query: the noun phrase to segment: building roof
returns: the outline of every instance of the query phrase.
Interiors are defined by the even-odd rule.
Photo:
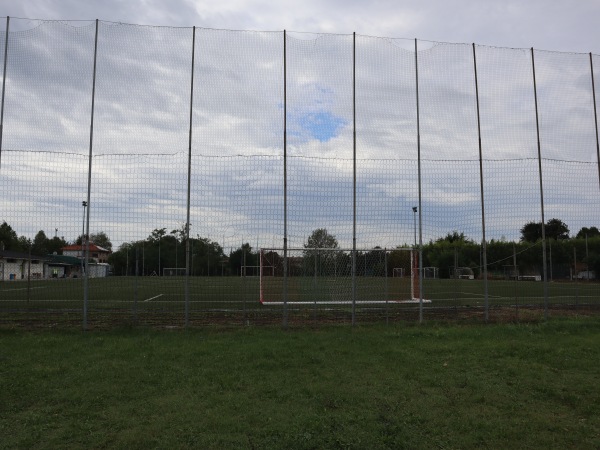
[[[27,260],[30,258],[33,260],[46,260],[47,258],[43,256],[33,254],[29,255],[29,253],[22,252],[18,252],[6,250],[0,250],[0,258],[23,259]]]
[[[81,265],[81,260],[77,257],[61,255],[48,255],[47,258],[49,260],[49,264],[54,265],[58,265],[77,266]]]
[[[89,244],[89,248],[90,252],[95,251],[93,252],[98,252],[111,253],[111,251],[102,247],[98,246],[95,244],[90,242]],[[82,245],[74,244],[76,245],[72,245],[66,246],[61,248],[62,251],[82,251]],[[85,250],[87,245],[83,245],[83,250]]]

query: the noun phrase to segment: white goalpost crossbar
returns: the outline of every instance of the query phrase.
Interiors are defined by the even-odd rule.
[[[163,268],[162,271],[162,275],[165,276],[185,276],[186,272],[186,268],[184,267],[182,268]]]

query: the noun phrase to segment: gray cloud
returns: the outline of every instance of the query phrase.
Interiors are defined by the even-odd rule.
[[[89,2],[70,0],[30,0],[26,2],[14,2],[4,5],[3,13],[11,16],[48,19],[99,19],[151,25],[180,26],[196,26],[227,29],[288,30],[313,32],[348,33],[356,32],[367,35],[414,38],[452,42],[473,42],[488,45],[524,48],[534,47],[541,49],[600,53],[600,33],[596,19],[600,13],[600,4],[592,1],[567,2],[563,0],[536,0],[528,1],[510,0],[499,2],[472,0],[462,0],[450,2],[439,0],[424,0],[417,3],[388,0],[370,1],[312,0],[291,4],[287,2],[270,2],[263,0],[226,0],[218,2],[203,2],[188,0],[142,0],[130,1],[112,0]]]
[[[176,228],[186,221],[191,29],[100,24],[92,189],[92,227],[108,232],[116,243],[144,238],[156,227]],[[220,235],[279,246],[283,229],[283,33],[233,32],[199,29],[197,35],[192,154],[192,232],[218,240]],[[11,34],[5,119],[5,140],[1,180],[3,192],[15,192],[0,201],[2,215],[20,234],[59,228],[71,240],[80,232],[81,200],[85,199],[90,116],[93,25],[44,22]],[[315,227],[327,227],[347,247],[352,237],[352,36],[293,34],[288,38],[289,228],[292,246],[300,246]],[[359,246],[392,246],[412,241],[412,207],[418,200],[416,173],[416,101],[413,53],[409,41],[357,36],[357,219]],[[424,238],[432,240],[456,228],[479,240],[481,234],[478,150],[472,53],[470,45],[425,43],[419,52]],[[518,230],[526,221],[540,220],[537,163],[537,153],[530,52],[477,46],[489,238],[518,238]],[[539,53],[539,89],[543,154],[546,158],[572,160],[566,165],[545,160],[548,211],[573,227],[597,225],[597,198],[585,190],[594,183],[588,164],[593,161],[594,137],[589,70],[584,55]],[[330,139],[320,139],[303,129],[302,116],[322,112],[340,122]]]

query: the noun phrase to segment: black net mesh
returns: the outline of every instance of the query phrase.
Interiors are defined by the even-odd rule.
[[[598,56],[535,51],[535,88],[531,50],[419,41],[415,59],[415,41],[364,36],[154,27],[97,22],[67,22],[12,19],[6,41],[6,20],[0,20],[0,48],[6,71],[0,154],[0,320],[31,324],[68,323],[104,326],[130,322],[160,325],[282,323],[291,325],[428,319],[438,317],[490,317],[495,320],[536,317],[555,311],[594,311],[599,306],[596,276],[600,269],[600,178],[593,84],[600,74]],[[270,306],[260,302],[265,281],[276,294]],[[259,249],[269,249],[276,263],[265,267]],[[422,241],[421,273],[414,248]],[[481,136],[477,126],[477,98],[480,106]],[[421,296],[421,284],[424,310],[412,300]],[[95,87],[93,91],[96,30],[97,36]],[[309,253],[320,247],[326,258]],[[546,240],[542,241],[542,211]]]

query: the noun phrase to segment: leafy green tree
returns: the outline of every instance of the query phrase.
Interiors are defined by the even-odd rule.
[[[27,236],[19,236],[18,241],[18,250],[16,251],[27,251],[31,248],[32,243],[31,239],[26,237]]]
[[[342,252],[336,251],[321,251],[317,249],[336,249],[340,247],[335,236],[331,234],[324,228],[318,228],[313,231],[304,245],[303,259],[304,271],[307,275],[312,275],[316,270],[319,275],[335,275],[339,273],[345,273],[348,269],[349,257]]]
[[[257,254],[252,252],[252,248],[249,243],[244,243],[239,248],[234,251],[230,253],[229,262],[231,273],[236,275],[240,274],[241,267],[244,265],[249,266],[255,266],[259,263]]]
[[[47,241],[47,253],[50,254],[54,254],[54,253],[58,254],[60,253],[62,248],[68,245],[68,243],[62,238],[56,236]]]
[[[452,231],[454,232],[449,233],[444,237],[437,240],[437,242],[441,242],[444,241],[450,243],[473,243],[472,239],[467,238],[463,232],[459,232],[456,230]]]
[[[106,249],[112,251],[112,243],[108,236],[104,231],[101,231],[97,233],[92,233],[90,236],[90,241],[97,245]]]
[[[195,238],[191,238],[190,243],[191,256],[190,267],[191,275],[219,275],[225,272],[224,261],[225,258],[222,247],[216,242],[209,239],[198,236]]]
[[[365,276],[385,276],[385,261],[386,255],[379,246],[375,246],[373,250],[366,252],[357,252],[356,270],[358,275]]]
[[[411,272],[411,265],[410,252],[403,250],[392,250],[388,256],[388,276],[393,276],[393,268],[403,268],[407,277]],[[398,248],[405,248],[410,246],[404,245],[402,246],[398,246]]]
[[[335,236],[331,234],[324,228],[320,228],[314,230],[308,238],[306,243],[304,244],[304,248],[310,249],[315,248],[339,248],[338,242]]]
[[[552,239],[556,240],[560,240],[569,239],[569,234],[570,232],[568,226],[562,221],[558,219],[554,218],[549,220],[546,224],[546,237]]]
[[[439,267],[439,277],[444,278],[451,276],[453,272],[451,267],[472,267],[478,276],[478,268],[480,265],[480,256],[481,246],[466,236],[463,232],[454,231],[424,246],[423,266]]]
[[[171,234],[175,236],[181,243],[185,242],[186,236],[186,224],[184,223],[178,228],[171,231]]]
[[[532,242],[532,243],[536,242],[542,238],[542,222],[528,222],[520,229],[521,235],[521,241],[524,242]]]
[[[8,250],[17,251],[21,250],[18,235],[5,220],[0,226],[0,250]]]
[[[166,235],[166,228],[162,228],[158,229],[154,229],[151,233],[148,238],[148,240],[153,242],[157,242],[161,239]]]
[[[594,271],[597,278],[598,277],[600,276],[600,253],[598,253],[594,251],[593,251],[588,254],[590,255],[583,259],[585,263],[588,264],[589,270]]]
[[[553,218],[546,222],[545,230],[546,234],[546,238],[550,239],[559,240],[569,239],[569,228],[564,222],[559,219]],[[541,222],[529,222],[523,226],[520,231],[521,233],[521,241],[526,242],[536,242],[542,238],[542,227]]]
[[[162,268],[165,267],[164,256],[162,241],[166,234],[166,228],[158,228],[153,230],[147,239],[150,245],[150,250],[146,256],[146,261],[150,263],[144,267],[147,267],[146,273],[153,274],[162,275]]]
[[[108,250],[112,251],[112,243],[109,237],[104,231],[101,231],[97,233],[90,233],[90,242],[95,244]],[[81,245],[82,241],[82,236],[84,235],[79,235],[75,241],[75,245]]]
[[[576,238],[579,239],[585,239],[586,237],[591,238],[600,236],[600,231],[597,227],[593,226],[589,228],[585,227],[581,228],[579,232],[577,233]]]
[[[45,255],[49,253],[49,240],[43,230],[40,230],[35,236],[33,242],[31,250],[33,254],[38,255]]]

